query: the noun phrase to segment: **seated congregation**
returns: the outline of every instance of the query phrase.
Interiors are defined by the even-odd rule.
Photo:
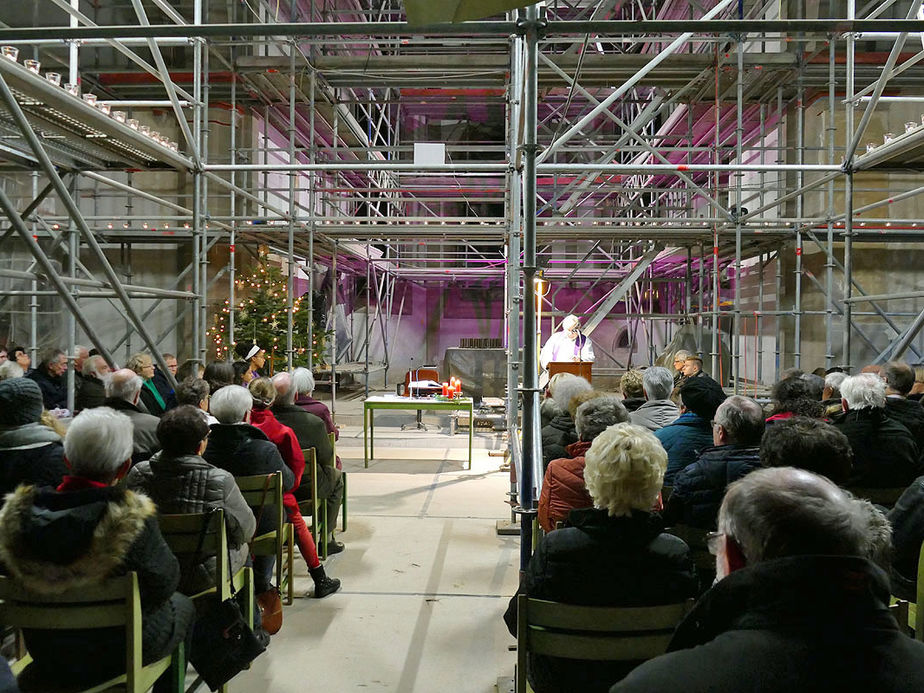
[[[17,362],[0,371],[0,582],[4,595],[34,595],[37,604],[104,587],[124,575],[135,581],[141,624],[140,668],[170,659],[171,667],[156,669],[155,691],[180,691],[188,659],[212,688],[216,678],[199,667],[221,658],[209,634],[230,603],[251,647],[250,658],[266,648],[280,621],[282,580],[292,587],[291,560],[285,558],[290,536],[306,563],[315,588],[308,595],[319,599],[339,591],[340,581],[326,575],[315,538],[301,513],[327,514],[313,523],[324,530],[326,553],[338,553],[346,548],[334,536],[345,484],[333,446],[337,431],[324,404],[310,397],[315,385],[310,371],[302,368],[267,379],[249,369],[238,377],[229,362],[188,369],[174,390],[154,367],[148,354],[133,355],[129,368],[111,370],[99,355],[86,355],[76,401],[84,406],[65,429],[48,410],[65,405],[56,389],[65,370],[57,368],[60,352],[52,349],[36,371],[25,372]],[[88,688],[127,673],[125,626],[73,630],[50,627],[23,628],[23,649],[15,666],[22,690],[50,690],[63,686]],[[183,543],[171,534],[185,517],[198,523]],[[219,675],[227,680],[250,659]],[[280,505],[271,492],[278,482]]]
[[[700,360],[682,352],[674,362],[677,375],[659,366],[624,374],[618,396],[593,390],[587,381],[566,373],[552,377],[541,409],[544,474],[537,512],[539,538],[517,594],[511,600],[504,619],[517,641],[530,685],[536,693],[567,691],[664,691],[681,686],[690,691],[914,691],[924,680],[924,632],[910,637],[907,611],[897,621],[889,603],[916,602],[918,568],[924,533],[924,407],[914,393],[916,371],[902,361],[864,369],[859,374],[786,372],[764,406],[750,396],[730,395],[702,370]],[[590,612],[553,611],[555,604],[593,607],[623,622],[624,631],[644,630],[631,616],[675,607],[673,619],[648,638],[647,651],[627,632],[602,655],[605,624]],[[564,646],[569,633],[590,650]]]

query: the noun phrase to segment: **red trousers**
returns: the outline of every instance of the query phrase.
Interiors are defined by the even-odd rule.
[[[292,493],[284,493],[283,502],[289,521],[293,525],[295,541],[310,570],[320,566],[316,543],[300,512],[297,501]]]

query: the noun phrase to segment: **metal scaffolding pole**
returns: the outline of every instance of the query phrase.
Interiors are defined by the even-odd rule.
[[[520,570],[525,570],[530,560],[532,549],[532,517],[534,513],[534,489],[538,480],[533,477],[541,464],[537,342],[536,337],[536,293],[535,280],[537,271],[536,240],[536,170],[537,158],[538,46],[539,32],[544,30],[546,22],[540,21],[537,5],[528,6],[517,25],[522,32],[525,51],[524,71],[523,134],[522,156],[523,166],[523,222],[524,241],[523,282],[524,286],[522,391],[524,395],[522,422],[523,455],[518,488],[520,505],[522,512],[520,526]]]

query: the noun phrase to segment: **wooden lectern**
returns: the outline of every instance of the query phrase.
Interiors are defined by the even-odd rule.
[[[588,361],[553,361],[548,364],[549,378],[560,372],[567,372],[585,378],[588,382],[592,382],[592,362]]]

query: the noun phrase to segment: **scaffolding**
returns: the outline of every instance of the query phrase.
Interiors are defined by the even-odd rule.
[[[629,341],[618,354],[616,337],[599,349],[612,371],[655,360],[682,334],[735,392],[773,381],[786,367],[843,366],[902,357],[921,361],[924,293],[896,275],[870,291],[859,253],[882,253],[885,262],[920,252],[920,187],[913,176],[924,161],[924,79],[920,74],[921,1],[832,4],[719,0],[714,3],[557,0],[484,21],[416,27],[407,24],[399,1],[387,0],[367,9],[359,0],[291,0],[287,3],[141,0],[101,4],[48,0],[0,9],[0,45],[19,49],[18,60],[0,55],[0,202],[7,220],[0,232],[0,314],[20,305],[16,329],[0,324],[5,339],[27,335],[34,351],[42,342],[43,298],[63,300],[67,351],[87,339],[111,362],[143,347],[159,362],[164,341],[201,362],[214,359],[206,334],[217,299],[236,305],[238,277],[257,248],[270,249],[287,273],[286,355],[291,363],[301,337],[292,332],[296,284],[306,283],[308,310],[323,276],[331,287],[328,324],[333,330],[330,382],[335,389],[338,369],[361,373],[367,393],[372,376],[407,365],[396,355],[416,292],[434,286],[497,287],[508,359],[508,424],[516,426],[522,392],[524,441],[537,436],[536,310],[554,327],[561,315],[578,312],[587,326]],[[175,258],[157,286],[136,281],[151,254]],[[443,162],[415,161],[414,144],[444,143]],[[97,316],[114,307],[119,333],[100,333]],[[48,78],[48,71],[67,74],[66,89]],[[227,325],[229,343],[236,338],[233,310]],[[536,297],[539,276],[552,290]],[[358,326],[353,302],[364,303]]]

